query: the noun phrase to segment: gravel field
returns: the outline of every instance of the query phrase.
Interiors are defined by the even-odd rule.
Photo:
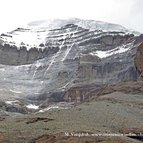
[[[0,131],[7,139],[11,138],[11,141],[15,142],[16,141],[25,142],[25,141],[29,142],[34,139],[44,134],[54,134],[65,133],[65,132],[69,133],[73,133],[106,134],[120,134],[139,133],[143,133],[143,96],[141,95],[124,94],[119,92],[114,92],[116,93],[109,94],[102,96],[97,97],[94,101],[90,102],[86,102],[75,107],[72,107],[68,109],[54,109],[41,113],[34,113],[30,115],[23,115],[15,117],[5,117],[1,118],[0,125]],[[137,140],[128,138],[124,136],[119,138],[124,140],[122,141],[133,142],[142,142]],[[109,140],[104,137],[103,136],[102,139]]]

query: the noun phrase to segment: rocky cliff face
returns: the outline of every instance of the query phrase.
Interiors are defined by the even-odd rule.
[[[140,77],[143,77],[143,43],[141,43],[139,47],[137,49],[136,58],[135,56],[135,61],[137,68],[138,69],[140,73]]]
[[[42,23],[32,23],[29,25],[30,29],[23,29],[19,28],[12,32],[1,36],[0,45],[0,90],[8,90],[13,93],[16,97],[31,100],[30,102],[42,102],[43,100],[47,102],[54,101],[73,101],[80,102],[89,99],[92,94],[88,93],[97,92],[101,87],[126,81],[136,81],[142,73],[143,68],[141,64],[142,58],[142,45],[139,44],[143,41],[143,36],[138,34],[137,32],[130,31],[121,26],[107,23],[92,21],[85,21],[76,19],[74,20],[56,20],[46,25],[46,22]],[[29,32],[36,34],[38,40],[37,45],[30,45],[22,41],[22,36],[20,43],[14,36],[22,34],[25,36]],[[44,36],[44,41],[40,36],[42,33]],[[137,58],[135,63],[135,57]]]

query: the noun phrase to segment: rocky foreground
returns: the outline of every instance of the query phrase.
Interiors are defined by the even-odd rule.
[[[142,94],[135,94],[116,92],[112,93],[98,96],[90,102],[86,102],[67,109],[53,109],[46,111],[42,113],[37,112],[29,115],[25,115],[9,117],[5,116],[1,117],[0,126],[1,131],[0,138],[0,142],[13,143],[18,142],[41,143],[60,143],[64,142],[73,143],[80,143],[78,142],[85,143],[90,142],[97,143],[99,142],[104,143],[137,143],[142,142],[142,138],[141,134],[143,133],[143,121],[142,117],[143,113],[143,98]],[[101,134],[104,136],[95,136]],[[115,136],[111,134],[118,134]],[[122,134],[125,136],[120,136]],[[95,134],[94,136],[91,134]]]

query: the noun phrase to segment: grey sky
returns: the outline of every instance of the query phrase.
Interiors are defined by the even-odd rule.
[[[129,20],[130,24],[129,26],[143,33],[143,7],[142,9],[143,4],[143,0],[134,0],[135,2],[131,9],[129,16]]]
[[[72,17],[97,20],[120,24],[128,28],[131,28],[143,33],[143,9],[142,11],[143,0],[1,0],[0,16],[1,20],[0,25],[0,33],[12,30],[17,27],[25,24],[32,21],[43,20],[57,18],[65,18]]]

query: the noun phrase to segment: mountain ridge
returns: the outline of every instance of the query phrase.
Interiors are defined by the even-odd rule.
[[[39,46],[43,41],[44,43],[44,37],[46,37],[51,29],[56,29],[60,27],[64,27],[65,25],[72,24],[76,25],[85,29],[89,29],[91,31],[96,31],[94,30],[105,32],[109,32],[107,31],[114,32],[121,32],[131,34],[139,35],[140,33],[133,30],[130,30],[120,25],[116,24],[109,23],[100,21],[90,20],[85,20],[77,19],[71,18],[73,19],[64,19],[66,20],[56,19],[52,20],[38,21],[30,23],[26,26],[22,28],[17,28],[17,29],[12,31],[5,34],[1,34],[1,39],[7,43],[14,45],[18,47],[25,45],[27,45],[26,46],[28,50],[32,47],[43,48]]]
[[[24,100],[26,104],[35,104],[38,106],[42,104],[47,105],[53,102],[69,101],[72,102],[83,102],[91,98],[88,93],[97,92],[104,86],[107,85],[117,84],[121,82],[132,81],[137,81],[140,75],[140,71],[135,60],[136,54],[139,46],[143,40],[143,35],[135,35],[123,28],[117,25],[117,30],[115,32],[116,26],[110,31],[111,26],[104,26],[108,24],[99,22],[100,27],[97,29],[90,29],[91,25],[96,28],[96,21],[88,25],[91,21],[81,21],[75,18],[75,22],[68,21],[60,20],[60,22],[54,21],[53,28],[49,29],[46,26],[45,29],[39,28],[18,28],[7,35],[1,35],[0,52],[0,74],[1,90],[3,91],[8,90],[8,94],[11,93],[18,99]],[[22,41],[22,36],[19,37],[20,34],[27,35],[26,39],[36,45],[31,45]],[[18,44],[14,41],[6,40],[11,38],[11,36],[18,36]],[[35,39],[39,41],[35,44]],[[104,29],[100,28],[104,27]]]

